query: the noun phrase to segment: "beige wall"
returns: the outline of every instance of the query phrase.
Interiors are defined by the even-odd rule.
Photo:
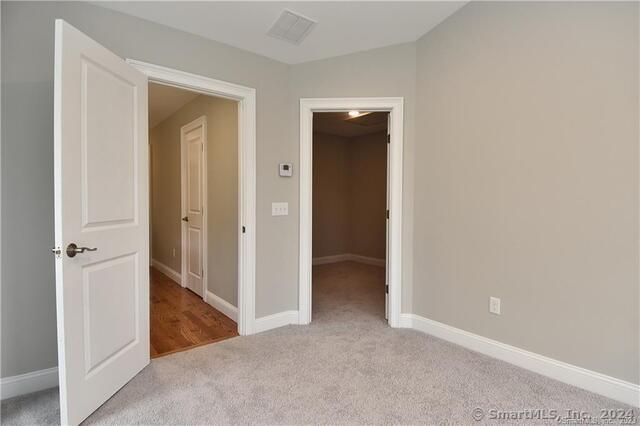
[[[316,132],[313,136],[313,258],[349,253],[381,259],[386,257],[386,132],[379,133],[352,138],[348,138]]]
[[[338,57],[295,65],[291,67],[290,82],[290,106],[291,140],[295,142],[292,157],[297,160],[299,156],[299,98],[328,97],[404,97],[404,149],[403,204],[403,231],[402,298],[402,312],[412,312],[413,258],[413,196],[414,137],[416,58],[416,43],[406,43]],[[297,193],[294,200],[298,202]],[[298,180],[296,175],[296,191]]]
[[[151,258],[162,263],[177,272],[181,273],[181,233],[180,222],[176,222],[176,216],[180,221],[181,209],[181,178],[179,126],[159,126],[149,130],[149,138],[151,157],[151,175],[150,179],[151,197],[150,209],[151,223]],[[175,256],[172,252],[175,247]]]
[[[638,172],[638,75],[638,3],[482,3],[470,3],[421,39],[418,44],[418,107],[415,180],[415,247],[413,313],[563,361],[636,383],[639,379]],[[502,316],[488,314],[488,296],[502,298]]]
[[[181,234],[182,230],[181,213],[181,171],[180,128],[204,114],[207,121],[207,172],[208,268],[208,290],[237,307],[238,197],[238,142],[237,133],[238,125],[237,102],[203,95],[198,97],[181,108],[150,131],[150,142],[152,146],[152,258],[177,271],[181,272]]]
[[[313,207],[312,254],[314,258],[348,253],[349,247],[348,239],[349,225],[349,206],[347,182],[347,144],[351,141],[347,138],[322,133],[314,132],[313,139]]]
[[[387,158],[387,133],[384,131],[377,133],[358,137],[351,140],[348,146],[348,168],[349,230],[349,252],[354,254],[381,259],[386,259],[386,198],[387,182],[386,178]]]

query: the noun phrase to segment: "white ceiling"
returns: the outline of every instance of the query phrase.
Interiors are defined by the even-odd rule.
[[[189,102],[199,96],[200,94],[163,85],[153,83],[149,83],[148,99],[149,105],[149,128],[152,128],[159,124]]]
[[[344,112],[322,112],[313,114],[313,131],[351,138],[379,132],[386,130],[388,112],[375,112],[367,113],[355,118],[349,117],[348,113]]]
[[[370,2],[350,1],[328,2],[309,1],[293,2],[270,2],[264,1],[242,2],[217,2],[211,1],[193,2],[171,1],[123,1],[119,2],[96,2],[95,4],[198,35],[291,64],[326,58],[416,40],[463,6],[467,1],[448,1],[398,2],[390,1]],[[270,37],[266,33],[285,8],[306,16],[318,22],[306,39],[298,46]]]

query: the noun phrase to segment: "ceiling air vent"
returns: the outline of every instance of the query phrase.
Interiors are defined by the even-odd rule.
[[[316,24],[317,22],[289,10],[284,10],[280,16],[267,33],[268,35],[297,45],[301,43],[303,40],[310,32]]]

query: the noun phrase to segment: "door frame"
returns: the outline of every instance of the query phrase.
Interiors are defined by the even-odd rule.
[[[255,334],[255,279],[256,227],[256,89],[181,71],[132,59],[126,59],[127,62],[147,76],[149,81],[207,95],[238,101],[238,173],[239,185],[238,208],[238,315],[237,322],[239,335]]]
[[[206,301],[206,296],[208,277],[208,213],[207,190],[208,173],[207,162],[208,164],[207,151],[208,140],[207,133],[207,120],[205,115],[203,115],[182,126],[180,130],[181,174],[181,219],[187,215],[187,161],[185,139],[186,134],[193,129],[201,125],[203,129],[202,170],[201,182],[202,198],[202,257],[202,298]],[[188,243],[187,238],[188,228],[188,224],[181,220],[181,283],[182,287],[187,287],[187,265]]]
[[[390,113],[388,134],[390,135],[389,158],[389,232],[387,241],[389,252],[387,261],[389,281],[389,309],[388,322],[391,327],[400,327],[402,284],[402,209],[403,197],[402,193],[403,165],[403,111],[404,97],[387,97],[365,98],[353,97],[355,98],[300,98],[300,194],[299,265],[299,324],[307,324],[311,323],[312,305],[312,229],[313,123],[313,112],[346,112],[351,110],[370,111],[385,111]]]

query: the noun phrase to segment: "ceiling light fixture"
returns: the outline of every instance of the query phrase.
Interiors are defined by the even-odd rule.
[[[360,112],[356,110],[351,110],[353,111],[349,111],[348,114],[351,117],[358,117],[360,114]]]

